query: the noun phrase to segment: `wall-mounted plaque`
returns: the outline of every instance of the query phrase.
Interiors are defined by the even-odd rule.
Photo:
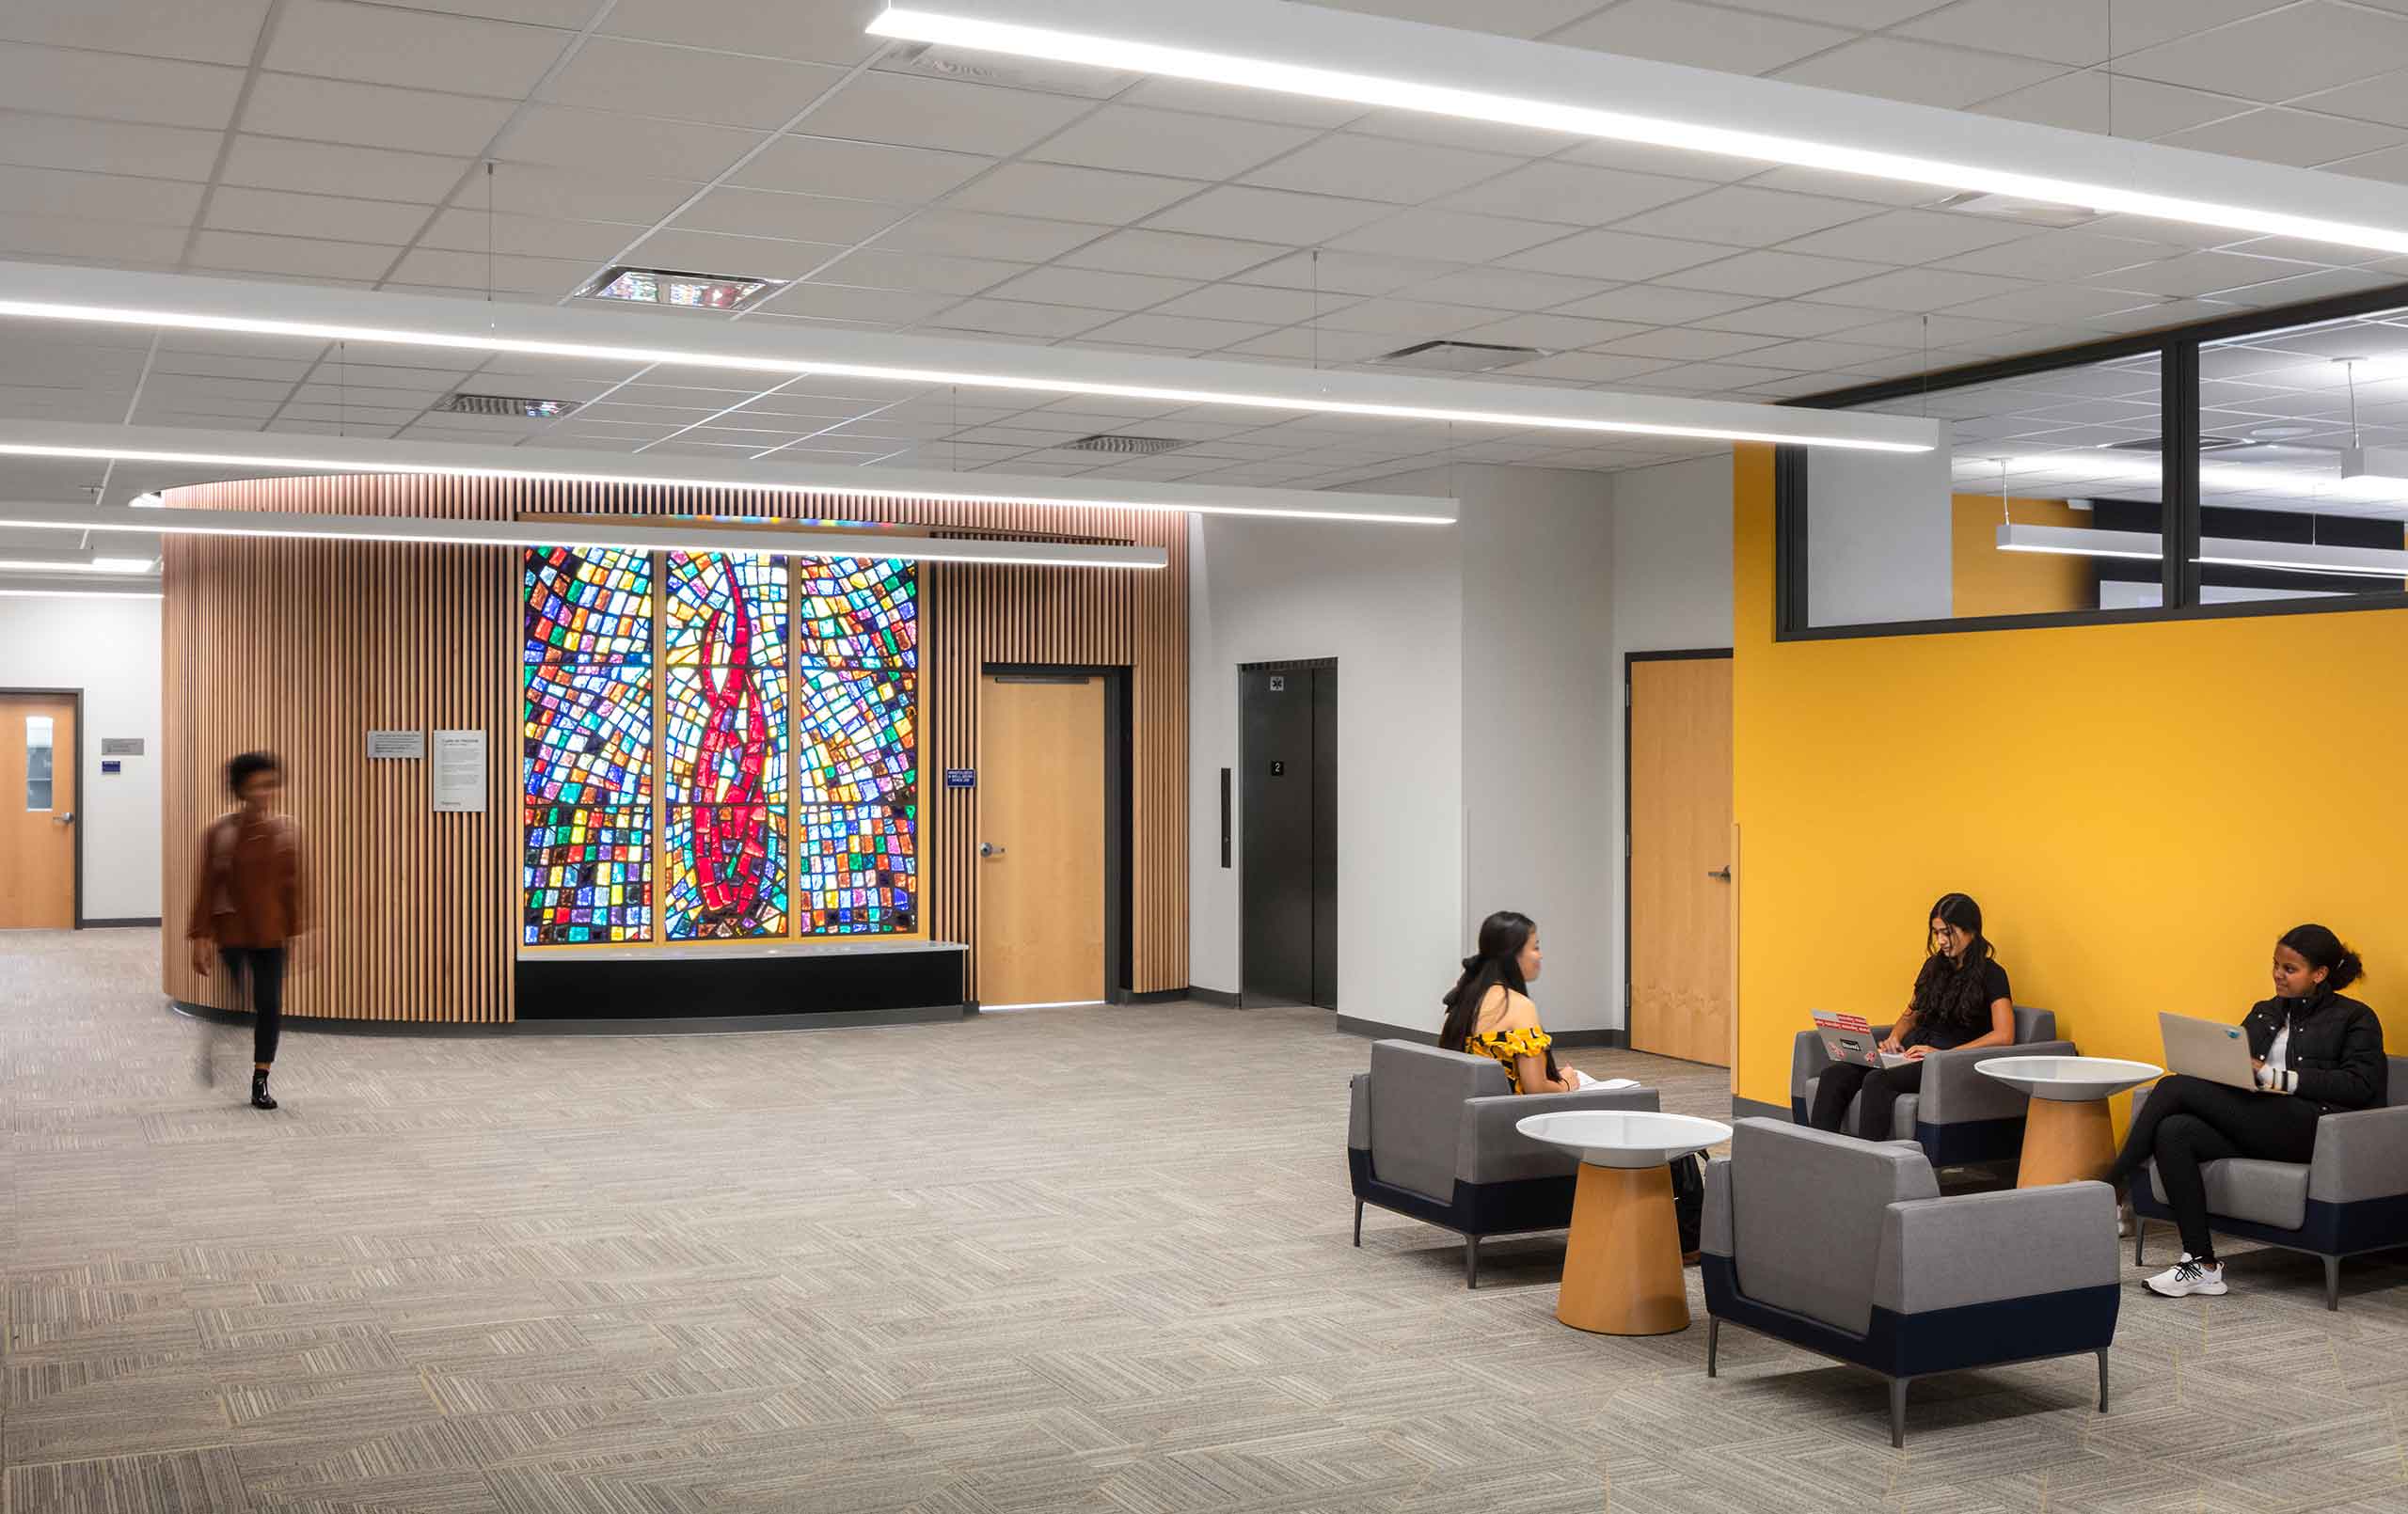
[[[102,737],[101,742],[101,755],[104,757],[117,757],[140,756],[144,754],[144,739],[136,737]]]
[[[434,755],[431,773],[432,807],[436,812],[483,812],[486,808],[486,733],[483,729],[437,730],[434,733]]]
[[[367,757],[372,760],[424,759],[425,753],[424,733],[419,730],[372,730],[367,733]]]

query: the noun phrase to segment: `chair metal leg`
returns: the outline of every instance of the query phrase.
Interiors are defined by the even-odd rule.
[[[1893,1448],[1903,1448],[1907,1397],[1909,1380],[1906,1378],[1896,1378],[1890,1380],[1890,1410]]]
[[[1361,1243],[1362,1225],[1366,1202],[1358,1197],[1354,1202],[1354,1245],[1359,1249]]]
[[[1478,1236],[1466,1235],[1464,1256],[1465,1285],[1467,1289],[1476,1289],[1477,1284],[1480,1239]]]
[[[1719,1317],[1710,1316],[1707,1338],[1708,1346],[1706,1367],[1706,1375],[1711,1379],[1717,1376],[1719,1321]]]
[[[2339,1290],[2339,1278],[2340,1257],[2333,1255],[2322,1256],[2324,1270],[2326,1308],[2330,1311],[2337,1311]]]
[[[2144,1250],[2147,1220],[2135,1213],[2134,1222],[2134,1266],[2145,1266]]]
[[[2101,1348],[2097,1353],[2099,1375],[2099,1410],[2101,1413],[2108,1411],[2110,1399],[2109,1387],[2109,1349]]]

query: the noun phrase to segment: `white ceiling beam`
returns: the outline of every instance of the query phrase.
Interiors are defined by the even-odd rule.
[[[0,317],[233,333],[738,371],[786,378],[818,375],[873,382],[1154,400],[1171,403],[1693,439],[1782,443],[1881,451],[1925,452],[1939,445],[1938,423],[1920,418],[1537,386],[842,329],[808,330],[712,319],[707,313],[584,303],[545,306],[102,268],[0,261]]]
[[[2408,186],[1766,79],[1275,0],[923,0],[891,7],[867,28],[875,35],[1060,61],[1735,156],[1956,190],[1968,190],[2396,253],[2408,252]]]
[[[188,466],[218,472],[419,474],[759,491],[785,494],[1041,505],[1421,526],[1452,525],[1459,506],[1455,498],[994,474],[651,455],[483,444],[406,441],[52,421],[0,420],[0,456],[49,457]],[[159,514],[147,511],[135,520],[159,522]]]

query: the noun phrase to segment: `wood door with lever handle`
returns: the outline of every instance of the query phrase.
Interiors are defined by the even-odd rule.
[[[987,675],[980,683],[976,967],[978,999],[988,1006],[1095,1002],[1105,998],[1105,690],[1102,677]]]
[[[75,924],[75,830],[77,801],[76,700],[72,694],[0,694],[0,929],[72,929]]]
[[[1628,946],[1629,1035],[1632,1048],[1700,1063],[1729,1065],[1734,1007],[1731,946],[1733,936],[1731,660],[1726,655],[1634,660],[1630,663],[1627,758],[1629,774]]]

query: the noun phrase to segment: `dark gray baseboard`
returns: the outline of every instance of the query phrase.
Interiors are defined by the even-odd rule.
[[[1179,994],[1180,998],[1218,1007],[1230,1008],[1243,1008],[1241,995],[1237,993],[1202,987],[1191,985]]]
[[[1599,1047],[1622,1049],[1628,1047],[1628,1032],[1621,1028],[1596,1028],[1550,1033],[1550,1039],[1555,1045],[1569,1047]]]
[[[156,928],[162,924],[162,917],[125,917],[127,918],[83,919],[78,922],[78,929],[120,928]]]
[[[377,1036],[444,1037],[486,1037],[541,1035],[637,1035],[721,1034],[951,1022],[977,1014],[974,1006],[958,1004],[912,1008],[778,1015],[651,1018],[549,1019],[487,1023],[388,1021],[285,1016],[282,1028],[286,1033]],[[250,1013],[170,1000],[170,1009],[187,1017],[223,1024],[248,1025]]]
[[[1792,1122],[1792,1112],[1787,1104],[1775,1104],[1740,1097],[1735,1095],[1732,1099],[1734,1118],[1746,1117],[1761,1117],[1787,1123]]]
[[[1183,1001],[1191,998],[1195,990],[1187,988],[1169,989],[1140,992],[1116,990],[1111,1001],[1117,1004],[1141,1005]]]
[[[1386,1023],[1357,1018],[1339,1014],[1335,1017],[1335,1028],[1339,1033],[1370,1038],[1401,1038],[1427,1041],[1435,1035],[1434,1029],[1424,1031]],[[1574,1048],[1585,1047],[1624,1048],[1627,1046],[1627,1031],[1616,1028],[1598,1028],[1550,1033],[1550,1038],[1556,1046]]]

